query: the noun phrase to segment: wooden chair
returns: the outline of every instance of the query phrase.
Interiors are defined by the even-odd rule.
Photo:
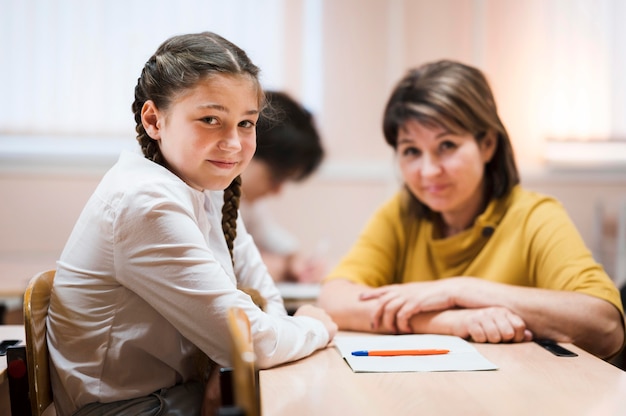
[[[231,338],[232,350],[232,385],[235,405],[244,411],[246,416],[260,416],[260,400],[258,380],[258,371],[256,367],[256,359],[253,346],[249,319],[244,310],[234,307],[228,310],[228,321]]]
[[[30,406],[31,414],[35,416],[48,415],[55,415],[50,378],[46,322],[52,286],[56,270],[49,270],[37,274],[30,280],[24,295],[24,318],[26,341],[26,345],[18,348],[25,349],[25,354],[15,348],[15,355],[25,355],[26,361],[26,373]],[[21,383],[14,383],[10,385],[11,407],[20,406],[15,401],[27,396],[16,390]]]

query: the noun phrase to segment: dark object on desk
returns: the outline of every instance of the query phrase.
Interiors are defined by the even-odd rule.
[[[537,339],[533,341],[545,349],[549,351],[553,354],[560,357],[576,357],[579,355],[561,346],[553,340],[545,339]]]
[[[246,416],[246,415],[243,409],[239,407],[235,406],[221,406],[217,411],[216,416]]]
[[[235,404],[233,387],[232,385],[233,381],[232,376],[233,371],[232,367],[224,367],[220,369],[219,377],[221,397],[221,402],[223,406],[230,406]]]
[[[233,368],[229,367],[220,368],[219,378],[220,382],[221,398],[221,405],[217,411],[215,416],[246,416],[243,409],[235,404],[235,393],[233,390]]]
[[[0,356],[6,355],[7,351],[8,348],[19,343],[22,340],[4,340],[0,342]]]
[[[9,347],[7,350],[7,374],[9,383],[11,415],[32,416],[31,406],[29,396],[28,370],[27,365],[26,350],[24,345]]]

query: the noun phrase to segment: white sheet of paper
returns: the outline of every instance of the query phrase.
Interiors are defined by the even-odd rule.
[[[356,336],[335,336],[334,341],[335,345],[341,355],[354,372],[413,372],[498,370],[498,367],[489,361],[478,352],[475,347],[460,337],[443,335],[418,334],[414,335],[378,335]],[[353,356],[352,351],[369,350],[400,350],[402,349],[449,349],[449,353],[440,355],[379,357],[375,356]]]

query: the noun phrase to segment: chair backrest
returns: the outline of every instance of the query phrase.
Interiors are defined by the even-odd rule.
[[[228,321],[232,344],[232,357],[233,371],[232,376],[233,382],[234,398],[236,406],[244,410],[246,416],[256,416],[260,415],[260,399],[258,383],[258,375],[249,319],[245,311],[239,308],[234,307],[229,309],[228,314]]]
[[[24,295],[24,318],[26,342],[26,353],[29,383],[31,409],[33,415],[40,416],[53,400],[50,379],[49,363],[47,341],[47,330],[46,323],[51,291],[56,270],[48,270],[37,274],[30,280]]]

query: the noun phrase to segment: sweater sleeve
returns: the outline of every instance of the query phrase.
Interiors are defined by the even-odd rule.
[[[529,248],[527,255],[531,281],[536,287],[557,290],[567,290],[583,293],[603,299],[613,304],[623,313],[623,309],[619,292],[600,264],[596,262],[566,211],[559,202],[551,198],[546,197],[538,200],[531,209],[530,213],[523,224],[525,237]]]

